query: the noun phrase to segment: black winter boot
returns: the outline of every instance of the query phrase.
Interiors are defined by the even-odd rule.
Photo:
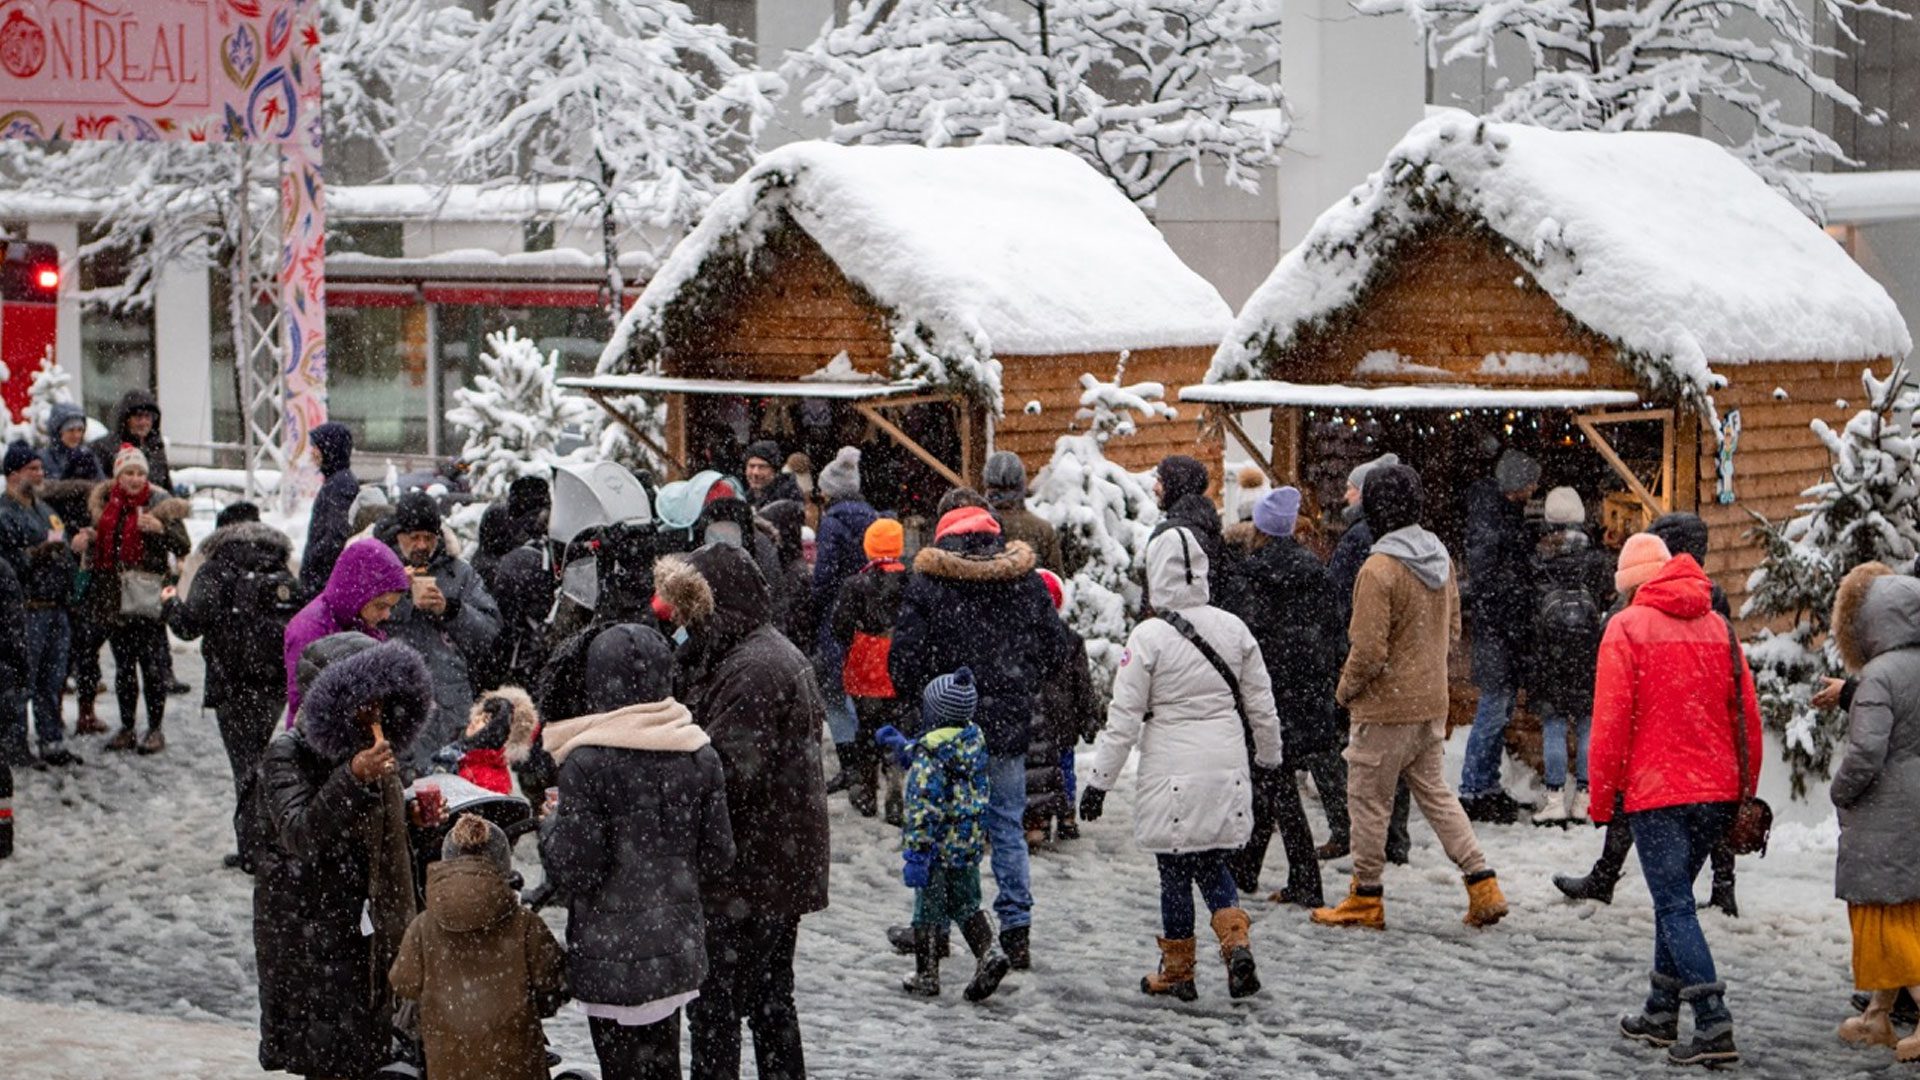
[[[912,928],[914,948],[915,974],[902,982],[903,989],[911,995],[925,997],[936,997],[940,995],[939,972],[941,957],[939,950],[939,932],[930,927],[916,926]]]
[[[847,777],[847,792],[850,804],[862,817],[873,818],[878,812],[877,751],[871,746],[856,742],[846,746],[846,753],[842,760],[844,773]]]
[[[1709,901],[1698,905],[1699,910],[1717,909],[1730,918],[1737,918],[1739,914],[1734,881],[1730,879],[1723,879],[1716,875],[1713,881]]]
[[[1003,928],[1000,934],[1000,944],[1008,959],[1013,970],[1030,970],[1031,964],[1029,941],[1029,926]]]
[[[1010,960],[995,940],[992,922],[984,912],[976,911],[961,927],[964,939],[977,960],[975,973],[963,995],[968,1002],[982,1001],[992,994],[1011,968]]]
[[[909,925],[903,926],[889,927],[886,932],[887,940],[897,954],[910,956],[915,950],[915,928]],[[944,958],[950,955],[950,941],[945,930],[936,931],[939,941],[939,955]]]
[[[1552,880],[1556,888],[1569,898],[1575,900],[1595,900],[1605,904],[1611,904],[1615,882],[1597,872],[1583,876],[1555,875]]]

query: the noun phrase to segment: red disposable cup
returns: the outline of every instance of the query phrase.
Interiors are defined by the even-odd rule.
[[[444,820],[446,813],[446,799],[436,783],[423,783],[416,785],[415,796],[419,808],[422,821],[429,826],[437,826]]]

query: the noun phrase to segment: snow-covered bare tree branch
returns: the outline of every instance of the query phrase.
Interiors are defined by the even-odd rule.
[[[791,82],[809,81],[803,103],[807,112],[834,118],[831,139],[851,143],[1008,143],[1063,147],[1086,159],[1145,207],[1173,175],[1188,167],[1220,169],[1227,184],[1257,191],[1260,168],[1273,164],[1287,128],[1279,82],[1281,8],[1270,0],[1018,0],[1002,3],[967,0],[854,0],[843,26],[829,27],[809,49],[793,55],[786,71]]]
[[[782,86],[778,77],[741,62],[751,47],[718,25],[699,21],[678,0],[502,0],[486,20],[473,20],[463,47],[446,60],[430,84],[424,111],[437,127],[433,136],[453,178],[487,182],[505,179],[576,184],[580,208],[600,221],[609,315],[618,320],[625,286],[618,263],[621,221],[637,221],[670,242],[686,228],[748,156]]]
[[[1858,41],[1852,21],[1861,16],[1908,17],[1874,0],[1709,0],[1679,3],[1655,0],[1356,0],[1355,7],[1366,14],[1407,14],[1439,63],[1476,59],[1493,68],[1497,44],[1516,40],[1525,45],[1531,70],[1497,83],[1500,96],[1488,109],[1490,117],[1564,130],[1654,129],[1676,116],[1700,112],[1712,122],[1714,105],[1743,115],[1747,130],[1724,133],[1749,165],[1807,206],[1810,201],[1795,175],[1817,156],[1848,160],[1843,148],[1812,122],[1793,119],[1783,107],[1781,86],[1797,84],[1819,99],[1878,123],[1884,117],[1819,69]],[[1832,44],[1824,40],[1821,23],[1832,25]]]

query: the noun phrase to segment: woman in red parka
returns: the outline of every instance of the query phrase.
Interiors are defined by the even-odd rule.
[[[1724,991],[1695,911],[1693,883],[1714,844],[1724,836],[1741,797],[1751,794],[1761,752],[1761,727],[1751,674],[1728,623],[1712,611],[1712,583],[1692,557],[1684,554],[1668,561],[1634,591],[1631,604],[1608,622],[1599,653],[1590,748],[1591,811],[1595,824],[1605,824],[1621,801],[1655,908],[1656,936],[1652,988],[1641,1014],[1621,1019],[1622,1035],[1669,1049],[1672,1063],[1718,1065],[1738,1061]],[[1678,1043],[1678,1011],[1684,1001],[1692,1006],[1695,1027],[1690,1042]],[[1741,788],[1735,737],[1746,739],[1751,771],[1746,792]],[[1635,582],[1618,583],[1624,594]]]

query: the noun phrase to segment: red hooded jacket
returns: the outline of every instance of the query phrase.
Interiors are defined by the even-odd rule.
[[[1736,675],[1727,622],[1711,610],[1712,583],[1690,555],[1675,556],[1635,594],[1632,604],[1609,621],[1599,652],[1589,756],[1592,819],[1601,824],[1612,818],[1616,796],[1624,794],[1624,810],[1630,813],[1678,805],[1732,801],[1754,793],[1762,752],[1761,725],[1751,672],[1741,654]],[[1748,742],[1752,774],[1746,792],[1740,792],[1731,703],[1734,678],[1740,685],[1741,732]]]

